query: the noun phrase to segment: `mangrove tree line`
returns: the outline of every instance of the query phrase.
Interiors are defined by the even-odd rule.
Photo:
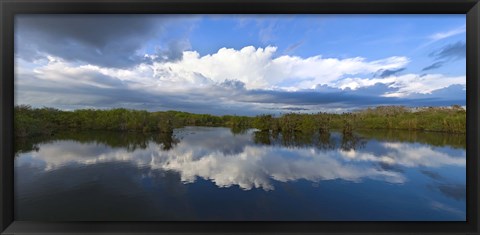
[[[16,137],[22,137],[44,135],[50,135],[62,130],[70,129],[75,130],[105,130],[139,132],[148,133],[152,132],[171,133],[173,129],[188,126],[196,126],[229,127],[235,133],[248,128],[254,128],[264,131],[286,135],[297,132],[306,133],[327,133],[331,130],[338,130],[346,134],[351,134],[354,130],[369,129],[391,129],[432,131],[452,133],[466,133],[466,110],[457,105],[449,107],[433,107],[409,108],[402,106],[383,106],[345,113],[318,113],[312,114],[290,113],[277,116],[267,114],[254,117],[230,115],[218,116],[207,114],[198,114],[176,111],[168,111],[150,112],[142,110],[132,110],[121,108],[107,110],[89,109],[82,109],[71,111],[67,111],[51,108],[33,108],[29,106],[21,105],[14,108],[14,127]]]

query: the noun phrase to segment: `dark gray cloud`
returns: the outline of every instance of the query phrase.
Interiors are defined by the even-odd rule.
[[[25,85],[16,90],[17,96],[18,99],[28,101],[19,103],[27,103],[36,107],[51,106],[72,109],[86,107],[108,108],[109,107],[120,107],[129,106],[133,104],[145,104],[154,101],[156,97],[146,93],[129,89],[125,87],[103,88],[85,85],[77,86],[62,87],[49,83],[45,83],[39,86],[35,85]]]
[[[415,99],[424,99],[433,98],[431,101],[431,105],[443,105],[450,106],[455,104],[462,105],[466,105],[466,91],[464,85],[455,84],[444,88],[433,91],[431,94],[414,94],[410,95],[410,98]]]
[[[57,86],[53,83],[47,83],[22,85],[17,91],[19,104],[27,103],[38,107],[47,106],[72,109],[89,107],[106,108],[121,107],[139,109],[146,109],[151,111],[166,110],[174,110],[198,113],[250,115],[256,115],[262,113],[269,113],[276,109],[280,113],[293,111],[308,112],[316,112],[339,108],[349,110],[380,105],[429,106],[449,106],[454,104],[465,105],[465,92],[461,86],[452,86],[436,91],[429,95],[418,95],[407,98],[383,97],[378,95],[390,90],[387,86],[382,84],[350,91],[330,88],[331,92],[320,92],[313,90],[308,90],[295,92],[264,90],[245,90],[241,82],[227,81],[228,86],[212,86],[191,90],[187,92],[149,92],[130,89],[126,83],[110,88],[104,88],[88,85]],[[110,84],[107,78],[105,84]]]
[[[435,58],[436,61],[432,64],[422,69],[422,71],[426,71],[430,70],[437,69],[445,65],[445,62],[450,61],[456,60],[463,59],[466,57],[466,43],[462,41],[458,41],[458,42],[451,44],[449,44],[437,50],[430,53],[429,56]]]
[[[345,90],[330,87],[322,86],[318,89],[314,90],[307,90],[292,92],[268,90],[249,90],[236,97],[236,99],[246,102],[267,103],[285,105],[317,105],[343,107],[355,107],[359,108],[380,105],[402,105],[410,107],[419,106],[428,106],[432,105],[437,106],[449,106],[453,104],[465,105],[465,91],[461,85],[453,85],[446,88],[435,91],[430,94],[421,94],[410,96],[405,98],[391,97],[383,97],[384,94],[395,90],[384,84],[377,84],[373,86],[360,88],[356,90],[345,89]]]
[[[466,57],[466,43],[461,41],[455,43],[446,45],[438,50],[431,53],[430,54],[429,56],[436,58],[437,60],[441,60],[445,59],[450,60],[462,59]]]
[[[245,89],[246,84],[244,82],[236,80],[227,79],[219,85],[225,88],[227,88],[239,90],[245,90],[246,88]]]
[[[422,71],[426,71],[436,69],[442,67],[444,65],[444,61],[439,61],[435,62],[432,64],[422,69]]]
[[[297,111],[305,111],[310,110],[310,109],[298,107],[285,107],[280,109],[282,109],[282,110]]]
[[[383,78],[394,75],[405,70],[407,68],[398,68],[400,69],[396,69],[388,70],[389,69],[384,70],[382,69],[376,72],[375,77],[379,77]]]
[[[164,25],[168,18],[155,16],[141,15],[38,15],[21,15],[16,17],[15,26],[16,36],[15,47],[17,56],[28,61],[38,58],[43,53],[49,54],[68,61],[81,62],[108,67],[128,67],[145,61],[142,54],[137,51],[142,49],[146,42],[159,37],[164,29]],[[172,49],[160,52],[166,54],[161,58],[178,59],[182,55],[177,51],[182,45],[174,43]]]
[[[201,89],[194,89],[188,93],[170,92],[152,92],[135,89],[130,87],[128,82],[123,82],[108,76],[100,74],[93,74],[87,81],[97,81],[94,83],[76,83],[66,80],[62,83],[54,81],[37,78],[33,75],[22,77],[20,84],[17,79],[16,90],[16,104],[28,104],[34,107],[53,107],[64,109],[101,108],[101,109],[122,107],[136,109],[144,109],[152,111],[167,110],[174,110],[198,113],[223,114],[239,114],[254,115],[255,113],[248,104],[239,105],[225,104],[219,102],[219,98],[226,96],[232,95],[241,87],[243,83],[236,81],[227,81],[226,84],[231,84],[233,88],[218,86]]]
[[[158,62],[175,61],[181,60],[183,57],[183,52],[191,48],[189,41],[185,40],[174,40],[176,41],[171,41],[167,44],[166,48],[157,49],[156,54],[157,58],[152,61],[154,61]],[[149,62],[151,61],[147,61],[145,62]]]

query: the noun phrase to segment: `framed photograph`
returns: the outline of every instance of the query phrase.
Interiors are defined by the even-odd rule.
[[[168,0],[132,1],[2,0],[1,5],[1,143],[0,234],[189,233],[211,234],[280,233],[303,234],[401,233],[416,234],[434,233],[479,234],[479,93],[479,66],[480,6],[477,0],[405,1],[342,0],[294,1],[191,0],[173,1]]]

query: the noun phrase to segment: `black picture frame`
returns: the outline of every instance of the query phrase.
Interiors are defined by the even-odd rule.
[[[126,233],[130,234],[175,233],[191,234],[232,233],[242,234],[251,233],[294,233],[298,234],[311,233],[323,234],[332,233],[364,233],[368,234],[379,233],[411,233],[424,234],[431,233],[454,234],[479,234],[479,189],[480,175],[478,171],[480,154],[479,130],[480,58],[479,38],[480,34],[480,4],[478,0],[296,0],[139,0],[119,0],[115,1],[105,0],[98,1],[90,0],[0,0],[1,23],[0,34],[1,70],[0,89],[1,100],[0,107],[0,173],[0,228],[1,234],[65,234]],[[242,13],[255,14],[304,13],[335,14],[466,14],[467,54],[467,98],[466,102],[467,106],[467,222],[461,222],[57,222],[14,221],[13,193],[14,177],[13,124],[14,92],[14,15],[23,13],[30,14],[42,13],[47,14],[99,14],[122,14],[183,13],[199,14],[214,13],[237,14]]]

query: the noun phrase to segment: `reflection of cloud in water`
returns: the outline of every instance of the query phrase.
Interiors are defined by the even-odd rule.
[[[449,213],[454,214],[465,219],[465,212],[461,210],[451,207],[442,203],[436,201],[432,201],[431,204],[430,204],[433,209],[440,211],[444,211]]]
[[[436,172],[423,169],[420,172],[434,180],[439,181],[444,179],[440,174]]]
[[[152,169],[171,170],[179,173],[183,182],[194,182],[199,177],[213,181],[218,187],[228,187],[237,185],[243,189],[261,188],[265,190],[273,190],[273,180],[284,182],[299,180],[308,180],[314,182],[339,179],[357,182],[367,178],[394,183],[402,183],[407,180],[401,171],[395,171],[377,167],[378,163],[408,167],[415,167],[419,166],[436,167],[447,165],[465,166],[465,158],[447,155],[422,145],[416,146],[410,144],[396,143],[384,143],[384,147],[389,150],[385,155],[377,155],[353,150],[347,151],[340,150],[322,151],[314,147],[298,148],[290,148],[275,146],[255,145],[247,138],[242,141],[235,142],[233,137],[222,138],[216,145],[209,141],[205,142],[200,141],[201,135],[192,134],[184,136],[181,142],[172,149],[167,151],[162,151],[160,146],[150,142],[146,149],[140,149],[130,152],[122,148],[112,148],[99,144],[83,144],[73,141],[60,141],[42,145],[39,151],[24,154],[17,160],[17,164],[35,164],[39,167],[49,170],[56,169],[68,164],[94,164],[99,162],[116,161],[128,161],[140,166]],[[234,148],[236,151],[227,151]],[[216,138],[203,138],[207,140]]]
[[[197,177],[212,180],[218,187],[226,187],[237,185],[244,189],[261,188],[268,190],[273,190],[272,179],[283,182],[304,179],[314,181],[340,179],[352,181],[359,181],[363,178],[370,178],[388,181],[394,183],[400,183],[404,181],[403,176],[397,173],[379,170],[367,165],[344,163],[335,151],[325,152],[318,151],[313,148],[297,149],[279,148],[268,146],[245,146],[243,153],[227,155],[219,151],[210,151],[199,146],[191,146],[184,144],[180,144],[175,148],[169,151],[161,151],[158,145],[150,144],[147,149],[128,152],[123,149],[107,149],[104,153],[96,155],[86,155],[78,154],[74,151],[67,153],[62,142],[56,144],[47,144],[42,146],[39,152],[31,152],[32,158],[41,159],[46,162],[46,170],[55,169],[67,164],[77,163],[84,164],[91,164],[109,161],[130,161],[141,166],[148,166],[152,169],[172,170],[180,173],[183,182],[194,182]],[[95,152],[95,145],[77,144],[85,149],[81,153],[88,153],[90,149]],[[75,143],[70,141],[64,141],[69,145]]]
[[[440,184],[442,185],[438,185],[438,189],[446,196],[456,200],[461,201],[466,199],[466,185],[458,184]]]
[[[434,180],[434,183],[428,186],[429,188],[433,190],[437,190],[443,194],[445,196],[453,199],[459,201],[465,201],[466,197],[466,185],[461,183],[449,182],[449,180],[438,173],[433,171],[425,170],[424,169],[420,171],[420,172]]]
[[[177,152],[176,155],[182,157],[167,157],[166,161],[156,163],[151,168],[158,168],[173,170],[180,172],[182,179],[187,182],[193,182],[197,176],[214,181],[218,186],[225,187],[233,185],[238,185],[242,188],[249,189],[253,187],[267,189],[273,189],[271,179],[283,182],[305,179],[316,182],[322,180],[342,179],[353,181],[357,181],[365,177],[382,179],[391,182],[403,182],[403,177],[398,174],[385,171],[380,171],[374,168],[363,165],[346,164],[339,159],[334,151],[330,152],[317,152],[313,148],[297,149],[276,148],[264,146],[247,146],[244,152],[239,154],[226,156],[215,152],[196,159],[193,156],[193,152]]]
[[[175,135],[178,139],[179,137],[183,143],[187,143],[192,146],[201,146],[205,149],[209,151],[216,150],[220,151],[225,154],[233,154],[242,152],[245,146],[253,142],[251,136],[255,130],[252,129],[248,130],[243,134],[233,136],[230,130],[223,128],[201,127],[186,127],[181,129],[176,129]],[[197,133],[201,132],[201,134]]]
[[[466,162],[464,150],[460,156],[453,156],[423,145],[416,145],[405,143],[382,143],[381,145],[384,147],[387,153],[378,156],[372,153],[358,152],[354,150],[346,151],[341,151],[340,154],[346,159],[354,161],[362,161],[377,162],[390,165],[399,165],[407,167],[417,167],[421,166],[428,167],[439,167],[447,165],[461,166],[465,166]]]

